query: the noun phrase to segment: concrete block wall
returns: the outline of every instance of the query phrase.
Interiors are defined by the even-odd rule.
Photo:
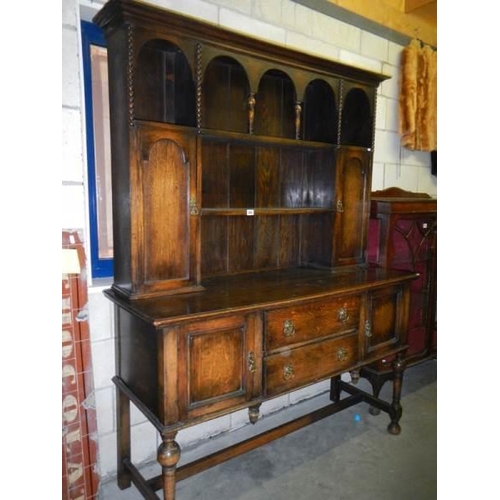
[[[392,76],[379,87],[372,190],[393,186],[433,195],[437,194],[436,178],[431,175],[429,153],[407,151],[399,147],[397,108],[399,58],[402,46],[288,0],[148,0],[153,4],[198,18],[275,43]],[[62,171],[63,201],[62,228],[83,229],[88,236],[87,192],[84,109],[80,33],[80,20],[90,20],[105,2],[91,0],[62,0],[63,82],[62,111],[63,139],[63,166]],[[112,281],[89,280],[89,315],[94,373],[95,400],[98,422],[99,467],[102,480],[113,477],[116,472],[116,450],[115,393],[111,378],[114,374],[114,330],[112,305],[101,293]],[[144,463],[154,460],[158,443],[158,434],[137,409],[132,409],[132,452],[134,462]],[[202,439],[246,425],[248,421],[246,410],[179,432],[178,439],[182,447],[191,445]],[[268,402],[262,408],[262,415],[285,408],[328,389],[328,384],[323,382]]]

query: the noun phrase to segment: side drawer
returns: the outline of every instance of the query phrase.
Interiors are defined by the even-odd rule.
[[[336,333],[344,333],[358,328],[359,320],[361,299],[359,295],[343,297],[323,299],[295,306],[282,308],[266,312],[264,321],[265,341],[265,348],[268,353],[278,348],[330,335]]]
[[[313,344],[275,354],[264,359],[266,396],[272,396],[318,381],[334,374],[346,371],[357,363],[358,357],[358,338],[356,333],[340,338],[333,338]]]

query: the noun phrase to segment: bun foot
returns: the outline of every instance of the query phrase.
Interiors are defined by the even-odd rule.
[[[401,428],[399,424],[397,423],[393,423],[391,422],[388,426],[388,428],[387,429],[390,434],[395,435],[399,435],[401,432]]]
[[[255,424],[257,421],[260,415],[260,403],[259,405],[253,406],[248,408],[248,413],[251,424]]]

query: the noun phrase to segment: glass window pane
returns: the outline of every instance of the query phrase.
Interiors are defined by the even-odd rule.
[[[92,95],[93,115],[94,147],[96,190],[96,203],[98,234],[98,254],[100,259],[113,258],[112,206],[111,199],[111,161],[110,138],[109,97],[108,87],[107,48],[91,45],[91,54]]]

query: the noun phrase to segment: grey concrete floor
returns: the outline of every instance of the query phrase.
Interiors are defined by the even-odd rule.
[[[178,483],[176,491],[176,500],[298,500],[321,499],[344,500],[429,500],[437,498],[437,360],[430,360],[407,369],[403,384],[401,432],[399,436],[390,435],[386,429],[390,419],[384,412],[375,417],[368,413],[368,404],[362,403],[333,415],[284,437]],[[257,424],[214,438],[192,450],[183,450],[182,464],[308,412],[329,402],[328,395],[324,394],[285,410],[263,418]],[[134,486],[122,491],[117,488],[115,480],[101,485],[100,500],[137,500],[143,498]],[[387,382],[382,389],[381,398],[391,400],[392,382]],[[159,467],[155,464],[143,470],[146,478],[159,474]],[[362,378],[357,386],[370,392],[370,385]]]

